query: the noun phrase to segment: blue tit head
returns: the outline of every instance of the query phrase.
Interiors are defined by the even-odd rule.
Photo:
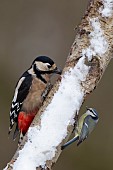
[[[93,119],[97,120],[99,117],[98,112],[93,108],[87,108],[88,115],[90,115]]]

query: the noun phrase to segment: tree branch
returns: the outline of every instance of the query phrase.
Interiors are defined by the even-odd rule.
[[[23,141],[10,162],[5,169],[8,170],[14,169],[15,170],[24,170],[47,169],[51,169],[53,165],[57,160],[61,153],[61,147],[67,140],[71,134],[73,129],[73,125],[77,115],[83,102],[90,93],[94,90],[102,76],[113,54],[113,49],[112,51],[113,43],[113,0],[91,0],[87,10],[78,28],[77,34],[74,42],[72,46],[65,65],[62,76],[61,81],[59,80],[54,86],[45,100],[43,105],[37,114]]]

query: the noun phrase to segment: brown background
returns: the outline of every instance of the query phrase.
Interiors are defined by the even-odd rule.
[[[3,168],[13,155],[17,147],[17,141],[13,142],[11,137],[8,139],[9,114],[10,107],[15,85],[17,81],[20,76],[30,65],[33,59],[38,55],[47,55],[54,59],[59,66],[63,68],[67,56],[69,51],[70,47],[74,40],[75,34],[74,28],[78,25],[85,10],[88,2],[88,0],[60,0],[62,1],[54,0],[0,0],[0,84],[0,152],[0,170]],[[63,170],[61,169],[69,170],[109,170],[113,169],[113,100],[113,78],[112,74],[113,68],[112,66],[113,62],[112,60],[109,67],[106,71],[98,87],[89,97],[82,108],[81,113],[85,112],[85,106],[95,107],[99,113],[100,117],[100,120],[96,129],[86,141],[77,148],[75,144],[66,149],[62,154],[57,164],[55,165],[54,170]]]

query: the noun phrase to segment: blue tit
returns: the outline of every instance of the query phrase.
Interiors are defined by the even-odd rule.
[[[62,150],[67,147],[67,146],[71,144],[77,140],[78,140],[77,146],[85,140],[93,130],[95,127],[99,119],[97,111],[93,108],[87,108],[86,114],[85,112],[80,118],[77,123],[77,125],[75,129],[75,137],[73,138],[62,146],[61,148]]]

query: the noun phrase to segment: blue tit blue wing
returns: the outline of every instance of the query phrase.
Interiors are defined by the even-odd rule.
[[[77,145],[77,146],[85,140],[89,135],[91,126],[92,126],[92,118],[89,114],[84,120],[81,132],[79,138]]]

